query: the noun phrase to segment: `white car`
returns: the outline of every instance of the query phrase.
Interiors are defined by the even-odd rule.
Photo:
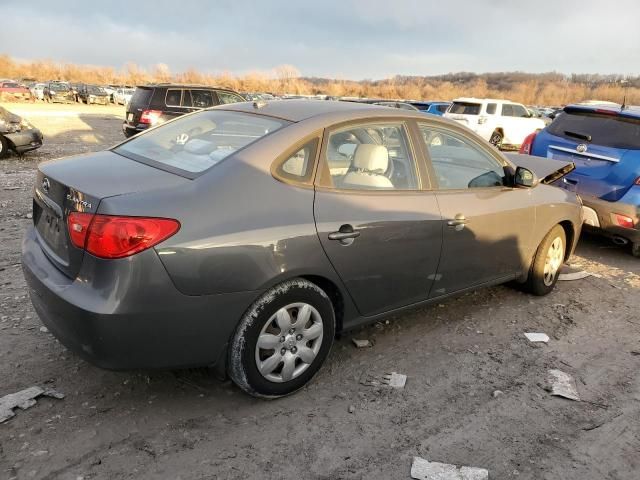
[[[545,124],[542,119],[533,117],[524,105],[505,100],[493,99],[461,98],[454,100],[448,111],[443,116],[466,126],[498,148],[517,149],[528,135],[538,130],[545,128]]]
[[[44,92],[45,84],[43,83],[35,83],[30,89],[31,92],[34,97],[38,100],[44,101]]]
[[[125,105],[129,102],[135,90],[134,88],[117,88],[113,94],[113,99],[114,103],[118,104]]]

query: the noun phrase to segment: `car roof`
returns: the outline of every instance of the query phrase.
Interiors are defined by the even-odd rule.
[[[483,102],[500,103],[519,104],[518,103],[510,100],[502,99],[485,98],[465,97],[461,97],[453,100],[453,102],[462,102],[479,103]]]
[[[156,84],[152,84],[138,85],[137,88],[195,88],[206,89],[227,91],[237,93],[231,89],[214,86],[197,84],[168,83],[158,83]]]
[[[344,101],[316,100],[278,100],[258,102],[244,102],[227,104],[214,108],[250,113],[257,113],[263,115],[270,116],[294,122],[298,122],[307,119],[331,114],[334,119],[339,121],[341,116],[346,120],[356,117],[361,117],[363,113],[372,116],[394,116],[403,115],[424,118],[424,115],[416,111],[404,110],[400,114],[398,109],[393,109],[386,106]]]
[[[609,103],[605,103],[601,104],[572,104],[568,105],[563,108],[564,111],[580,111],[597,113],[612,114],[619,116],[633,118],[640,118],[640,106],[626,106],[622,109],[622,105]]]

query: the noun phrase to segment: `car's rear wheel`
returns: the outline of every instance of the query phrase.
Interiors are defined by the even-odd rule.
[[[551,292],[557,283],[560,270],[565,261],[566,243],[566,235],[564,230],[561,225],[556,225],[545,237],[542,241],[537,250],[530,269],[527,281],[524,285],[524,289],[530,293],[541,296],[546,295]]]
[[[633,256],[639,258],[640,258],[640,242],[634,242],[633,244],[632,242],[631,251]]]
[[[243,390],[256,397],[275,398],[295,392],[309,382],[322,365],[330,350],[335,335],[335,317],[332,303],[326,293],[315,284],[303,279],[293,279],[273,287],[259,298],[244,315],[237,328],[229,348],[228,376]]]
[[[9,147],[7,139],[0,135],[0,159],[5,158],[9,153]]]
[[[496,130],[492,134],[489,140],[489,144],[490,143],[495,146],[495,147],[500,148],[502,144],[504,136],[503,135],[500,131]]]

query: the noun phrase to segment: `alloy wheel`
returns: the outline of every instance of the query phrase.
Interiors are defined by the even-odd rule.
[[[255,352],[255,360],[259,373],[266,379],[272,382],[279,383],[287,382],[298,377],[312,364],[321,348],[324,330],[322,319],[318,311],[312,306],[306,303],[293,303],[280,308],[265,324],[258,337]]]
[[[564,247],[562,239],[560,237],[556,237],[552,242],[549,248],[545,259],[543,280],[545,285],[549,286],[552,285],[560,268],[562,265],[564,258]]]

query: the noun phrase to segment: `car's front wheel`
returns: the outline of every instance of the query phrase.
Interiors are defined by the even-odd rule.
[[[0,136],[0,159],[5,158],[9,153],[9,145],[7,140],[1,135]]]
[[[550,230],[540,244],[537,250],[529,271],[528,279],[524,285],[524,289],[530,293],[541,296],[546,295],[551,292],[557,283],[560,270],[565,261],[566,243],[566,235],[562,226],[557,225]]]
[[[229,348],[228,369],[229,376],[244,391],[254,396],[266,398],[274,398],[292,393],[304,386],[318,371],[329,353],[335,334],[335,317],[332,302],[324,291],[313,283],[304,279],[292,279],[274,287],[261,296],[244,315],[237,328]]]
[[[632,242],[631,251],[633,256],[639,258],[640,258],[640,242],[634,242],[633,244]]]

